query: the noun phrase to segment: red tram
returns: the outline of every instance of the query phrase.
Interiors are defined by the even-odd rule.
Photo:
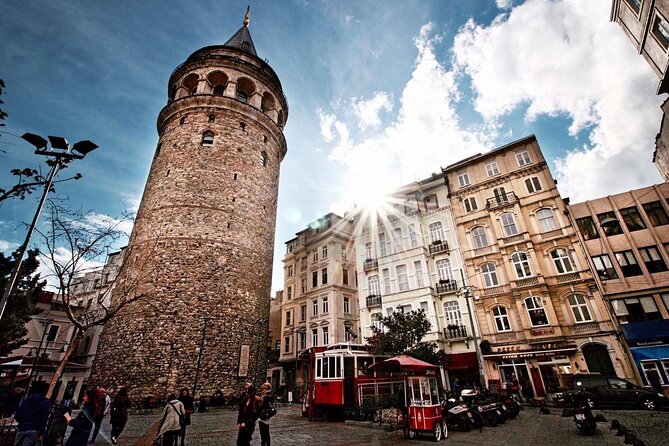
[[[384,375],[368,368],[373,364],[384,360],[388,357],[372,354],[367,346],[358,344],[340,343],[325,347],[313,347],[306,350],[300,355],[303,365],[303,416],[307,416],[312,419],[322,415],[341,416],[348,410],[361,408],[365,397],[369,396],[392,395],[403,395],[404,389],[403,378]]]

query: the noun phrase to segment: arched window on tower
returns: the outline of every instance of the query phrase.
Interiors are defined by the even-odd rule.
[[[260,163],[262,167],[266,167],[267,166],[268,158],[267,153],[264,151],[262,151],[260,155]]]
[[[266,91],[263,95],[261,105],[261,110],[265,113],[269,110],[274,109],[275,107],[275,102],[274,98],[271,93],[267,92]]]
[[[237,87],[236,98],[242,102],[247,103],[252,95],[255,91],[255,86],[251,80],[247,78],[240,78],[237,82]]]
[[[205,131],[202,136],[202,139],[201,144],[206,147],[213,146],[214,142],[214,133],[210,131]]]
[[[277,118],[277,124],[279,127],[283,127],[284,123],[284,115],[282,110],[279,110]]]
[[[184,79],[183,83],[183,87],[188,91],[188,95],[192,95],[196,94],[199,81],[199,76],[195,73],[191,73]]]
[[[219,71],[215,71],[207,74],[207,80],[212,89],[212,95],[223,96],[228,82],[228,78],[223,72]]]

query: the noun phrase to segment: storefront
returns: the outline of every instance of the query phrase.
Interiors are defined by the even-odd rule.
[[[466,352],[462,353],[446,354],[447,359],[446,372],[449,387],[452,391],[455,387],[456,379],[460,389],[466,388],[470,386],[481,382],[480,377],[478,360],[475,352]]]
[[[572,369],[570,356],[576,353],[576,345],[545,344],[526,350],[517,350],[506,352],[496,352],[484,355],[484,359],[490,375],[489,386],[492,390],[501,390],[516,377],[521,388],[521,395],[524,399],[529,400],[535,397],[546,397],[547,393],[552,393],[561,388],[568,387],[571,382]]]
[[[633,323],[623,324],[622,328],[630,349],[636,366],[642,379],[644,385],[663,390],[665,394],[669,394],[669,320],[656,320]]]

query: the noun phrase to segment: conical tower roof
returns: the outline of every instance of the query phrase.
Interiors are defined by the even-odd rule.
[[[257,54],[248,28],[250,21],[250,11],[248,7],[244,18],[243,25],[223,46],[235,48],[251,54],[257,57]]]

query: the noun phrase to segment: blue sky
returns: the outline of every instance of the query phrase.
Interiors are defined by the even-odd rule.
[[[71,142],[89,138],[101,148],[71,166],[69,173],[81,172],[85,178],[58,186],[57,195],[70,198],[71,206],[114,217],[139,203],[157,140],[156,119],[167,98],[167,79],[174,68],[200,47],[224,43],[241,25],[247,3],[251,6],[251,32],[259,56],[267,59],[281,79],[290,109],[285,132],[289,149],[281,168],[273,289],[281,288],[284,242],[319,216],[331,211],[342,213],[371,192],[380,192],[424,177],[455,161],[535,133],[563,193],[576,202],[662,181],[651,162],[663,98],[654,95],[658,80],[618,27],[609,21],[610,0],[554,0],[314,1],[214,1],[118,0],[114,2],[71,0],[29,1],[9,0],[2,3],[0,19],[0,74],[7,86],[4,109],[9,115],[0,138],[0,188],[11,186],[10,168],[45,166],[15,134],[63,135]],[[0,207],[0,251],[15,250],[25,233],[20,223],[30,221],[38,196],[5,202]]]

